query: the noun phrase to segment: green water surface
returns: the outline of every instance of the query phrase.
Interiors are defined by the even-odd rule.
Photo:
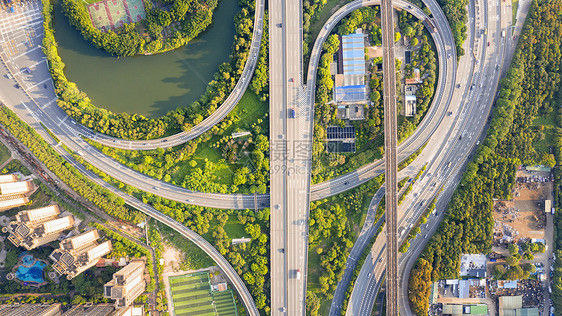
[[[59,4],[55,5],[55,36],[58,43],[59,54],[66,66],[65,72],[69,80],[76,83],[79,89],[85,92],[97,107],[105,108],[116,113],[135,113],[151,117],[159,117],[181,105],[188,105],[202,95],[220,64],[228,60],[235,33],[233,19],[239,9],[236,0],[221,0],[214,13],[213,23],[204,33],[184,47],[169,52],[148,56],[140,56],[121,58],[113,57],[104,51],[97,49],[84,39],[75,28],[71,26],[62,12]]]

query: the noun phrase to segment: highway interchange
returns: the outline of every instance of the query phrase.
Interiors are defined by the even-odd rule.
[[[487,11],[499,10],[501,4],[498,0],[486,5],[484,1],[476,1],[480,10],[471,5],[467,55],[460,60],[458,72],[454,60],[446,58],[446,54],[454,51],[452,36],[445,18],[435,2],[429,0],[425,3],[433,13],[438,34],[434,39],[439,54],[439,79],[433,104],[417,131],[399,146],[397,161],[401,161],[430,140],[428,146],[409,169],[409,173],[431,160],[427,170],[399,210],[399,220],[402,227],[414,222],[436,194],[436,188],[444,184],[445,191],[438,196],[439,218],[460,177],[464,163],[483,129],[493,100],[500,73],[497,68],[513,51],[510,29],[506,27],[512,12],[488,15]],[[112,160],[81,139],[79,135],[91,137],[105,144],[122,148],[149,149],[183,143],[187,134],[208,129],[210,125],[205,125],[166,141],[158,140],[146,141],[149,145],[101,137],[75,123],[53,102],[55,98],[41,50],[37,48],[40,42],[42,28],[34,12],[33,20],[22,22],[20,30],[15,25],[12,33],[2,30],[2,41],[20,40],[22,53],[8,56],[4,51],[1,55],[3,60],[2,75],[10,73],[25,90],[13,88],[14,80],[4,77],[0,80],[1,100],[51,143],[59,153],[88,176],[106,187],[111,187],[80,165],[49,137],[39,122],[46,126],[65,145],[102,171],[142,190],[173,200],[205,206],[223,208],[260,208],[269,206],[269,195],[258,195],[256,206],[253,195],[225,195],[194,192],[152,179]],[[282,313],[283,307],[291,306],[298,310],[287,314],[304,314],[304,301],[306,290],[307,224],[309,199],[316,200],[345,191],[383,173],[384,161],[377,161],[356,171],[320,184],[310,185],[310,159],[294,159],[298,153],[285,146],[285,159],[276,162],[280,167],[279,176],[271,175],[272,219],[279,215],[279,228],[272,227],[271,250],[272,314]],[[302,55],[297,47],[302,47],[302,3],[270,0],[270,7],[283,7],[270,13],[270,57],[271,89],[278,89],[275,96],[271,93],[271,147],[282,133],[284,142],[311,142],[316,72],[322,44],[338,21],[353,10],[362,6],[375,4],[375,1],[352,1],[332,15],[321,31],[312,50],[306,81],[303,86]],[[212,247],[185,227],[137,200],[112,188],[130,204],[161,220],[194,241],[208,253],[213,254]],[[383,259],[384,245],[378,238],[372,249],[371,265],[361,271],[366,289],[376,289],[381,283],[384,266],[376,263]],[[230,278],[251,314],[256,315],[255,306],[243,283],[223,257],[219,255],[213,257]],[[362,315],[371,310],[375,295],[366,290],[360,294],[371,293],[372,298],[361,298],[354,290],[347,314]],[[401,269],[406,277],[412,264],[425,243],[419,236],[412,244],[409,253],[401,258]],[[248,84],[257,58],[251,53],[243,75],[229,99],[241,96]],[[263,1],[257,0],[256,15],[252,52],[259,50],[264,6]],[[433,232],[439,222],[436,217],[422,230]],[[22,39],[29,35],[30,25],[37,42],[27,44]],[[20,69],[28,65],[33,67],[33,75],[24,75]],[[237,102],[232,101],[218,117],[224,117]],[[295,106],[297,113],[295,119],[289,119],[287,110]],[[405,10],[409,4],[404,1],[394,1],[394,5]],[[409,307],[402,292],[401,297],[402,314]],[[410,11],[418,17],[423,16],[421,10],[413,7]],[[279,285],[286,293],[278,296],[273,289]],[[460,89],[455,89],[457,74],[462,80]],[[500,37],[501,29],[507,29],[509,35],[505,38]],[[300,279],[295,278],[297,268],[302,272]],[[489,36],[478,33],[487,27]],[[401,277],[403,292],[407,278]],[[493,46],[486,48],[486,41],[493,41]],[[445,116],[448,111],[454,111],[454,117]],[[492,18],[502,14],[507,15],[501,19]],[[272,238],[277,232],[283,235],[278,238]],[[279,264],[275,263],[278,258],[285,262]],[[273,41],[274,36],[283,40]],[[277,96],[280,102],[272,102]],[[364,284],[359,282],[356,289]]]

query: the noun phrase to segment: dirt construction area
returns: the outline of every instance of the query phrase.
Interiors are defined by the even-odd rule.
[[[553,183],[545,177],[538,177],[537,179],[542,182],[529,181],[523,172],[518,172],[517,177],[518,181],[515,185],[513,195],[513,199],[509,201],[500,200],[494,202],[494,240],[500,243],[516,242],[521,238],[535,238],[540,239],[544,238],[544,230],[546,225],[545,200],[552,200]],[[538,174],[534,173],[535,177]]]

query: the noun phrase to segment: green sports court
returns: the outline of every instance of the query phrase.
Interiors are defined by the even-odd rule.
[[[238,316],[233,294],[231,290],[221,291],[212,291],[210,280],[210,276],[208,271],[169,277],[169,279],[172,301],[174,308],[174,315],[179,316],[195,315],[202,316]]]
[[[109,30],[114,30],[123,26],[124,24],[137,22],[147,17],[144,8],[142,0],[105,0],[92,3],[87,0],[83,0],[87,7],[90,18],[92,22],[93,26],[105,32]]]

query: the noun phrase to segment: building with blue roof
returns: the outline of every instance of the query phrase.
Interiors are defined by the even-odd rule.
[[[367,101],[367,92],[365,84],[365,50],[364,37],[360,28],[355,33],[342,36],[340,54],[341,68],[344,74],[337,74],[334,87],[334,100],[338,103],[358,103]]]
[[[361,30],[357,30],[357,32],[352,34],[342,36],[342,43],[343,65],[343,73],[346,75],[365,75],[364,38]]]

